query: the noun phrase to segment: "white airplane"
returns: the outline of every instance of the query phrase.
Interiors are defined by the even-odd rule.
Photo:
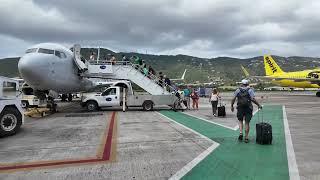
[[[77,68],[74,55],[72,51],[65,47],[57,44],[49,43],[42,43],[33,46],[27,49],[25,53],[20,59],[18,65],[19,72],[21,76],[25,81],[29,85],[36,91],[39,93],[48,93],[48,90],[52,90],[59,93],[68,93],[84,91],[88,89],[92,88],[93,84],[89,79],[83,78],[79,76],[79,69]]]
[[[183,82],[185,80],[185,76],[187,69],[185,69],[183,74],[182,74],[181,78],[177,79],[170,79],[171,81],[178,82]]]

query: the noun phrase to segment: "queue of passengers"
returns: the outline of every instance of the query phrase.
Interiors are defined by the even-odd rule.
[[[151,79],[155,77],[156,76],[156,72],[152,67],[151,65],[147,66],[147,65],[143,59],[138,56],[134,55],[131,57],[129,58],[128,59],[124,53],[122,56],[122,64],[125,65],[126,65],[131,62],[130,61],[134,64],[136,69],[138,70],[146,76]],[[159,76],[155,79],[160,79],[156,82],[159,86],[164,87],[165,87],[167,91],[171,91],[171,89],[167,87],[170,86],[171,86],[171,82],[169,78],[165,75],[162,74],[162,72],[159,72]],[[117,62],[117,60],[114,54],[109,54],[103,59],[107,62],[111,62],[112,65],[115,65]],[[96,55],[93,51],[90,56],[90,61],[95,61],[96,59]]]

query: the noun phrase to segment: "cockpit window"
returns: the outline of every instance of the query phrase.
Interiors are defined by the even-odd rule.
[[[39,48],[38,53],[50,54],[54,54],[54,50],[47,49]]]
[[[60,51],[55,51],[55,56],[59,57],[60,59],[61,57],[61,55]]]
[[[59,57],[60,58],[66,58],[66,57],[65,53],[64,53],[60,51],[55,50],[55,56]]]
[[[28,53],[33,53],[37,51],[37,48],[30,48],[32,49],[27,49],[25,53],[27,54]]]
[[[60,52],[62,58],[66,58],[67,57],[65,53],[64,52]]]

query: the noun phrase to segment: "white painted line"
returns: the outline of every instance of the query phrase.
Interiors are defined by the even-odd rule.
[[[197,132],[194,130],[188,127],[187,127],[184,125],[175,121],[168,117],[164,115],[159,112],[155,112],[158,114],[170,121],[175,123],[184,128],[187,129],[192,132],[211,142],[214,143],[218,144],[218,145],[220,144],[203,135],[198,132]]]
[[[175,174],[171,177],[170,176],[169,180],[176,180],[180,179],[184,176],[193,168],[200,162],[205,158],[220,145],[217,143],[215,143],[206,150],[199,155],[194,159],[186,165]]]
[[[283,118],[285,134],[286,141],[286,145],[288,164],[290,180],[300,180],[299,172],[298,167],[296,161],[296,159],[295,154],[291,137],[291,135],[288,122],[285,106],[283,106]]]
[[[194,159],[183,167],[171,177],[168,179],[173,180],[181,179],[184,176],[199,163],[205,158],[220,145],[220,144],[199,133],[183,125],[158,112],[155,113],[157,113],[168,120],[175,123],[180,126],[192,132],[209,141],[213,143],[214,144],[204,151]]]
[[[182,112],[182,113],[195,118],[205,121],[209,123],[217,125],[225,128],[233,130],[238,130],[233,128],[217,123],[212,121],[199,117],[196,116],[185,112]]]
[[[155,112],[157,113],[161,116],[174,123],[188,130],[213,143],[209,148],[204,151],[194,159],[187,164],[183,167],[171,177],[170,176],[169,180],[176,180],[180,179],[184,176],[190,171],[198,164],[204,159],[220,145],[220,144],[199,133],[187,127],[180,123],[179,123],[164,115],[159,112]],[[229,129],[236,130],[240,127],[236,126],[235,128],[231,128],[214,122],[201,118],[191,115],[187,113],[183,113],[207,122],[221,126]],[[257,110],[252,114],[256,114],[258,112],[258,108]]]
[[[237,125],[234,127],[233,128],[231,127],[226,126],[212,121],[199,117],[196,116],[185,112],[181,112],[192,117],[208,122],[213,124],[218,125],[222,127],[224,127],[235,131],[239,129],[239,125]],[[253,116],[257,113],[259,109],[257,109],[253,112]]]

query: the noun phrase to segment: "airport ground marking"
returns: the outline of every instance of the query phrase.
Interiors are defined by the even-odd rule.
[[[113,160],[112,154],[114,154],[114,149],[112,146],[113,142],[113,136],[116,132],[116,112],[112,112],[109,124],[108,122],[106,126],[105,136],[104,136],[102,141],[103,149],[101,152],[101,154],[97,154],[96,157],[92,157],[81,159],[71,159],[59,160],[41,161],[22,163],[0,164],[0,173],[7,172],[12,172],[24,170],[29,170],[43,168],[62,167],[67,166],[82,165],[91,164],[95,164],[105,162],[109,162],[107,161]]]
[[[196,116],[189,113],[184,112],[182,113],[192,117],[199,119],[203,121],[207,121],[206,122],[214,124],[222,127],[225,128],[233,130],[236,130],[240,127],[238,125],[233,128],[228,126],[222,125],[224,124],[217,123],[213,121],[211,121],[207,119],[199,117]]]
[[[194,130],[164,115],[158,112],[158,114],[162,116],[168,120],[196,134],[212,143],[212,145],[195,158],[182,168],[172,176],[168,179],[171,180],[176,180],[180,179],[184,176],[190,171],[199,163],[205,158],[220,145],[220,144],[214,141]]]
[[[167,111],[162,111],[161,113],[171,119],[206,136],[221,145],[217,148],[182,177],[184,179],[265,179],[293,179],[296,175],[289,174],[285,133],[284,132],[284,123],[283,110],[282,106],[273,106],[269,105],[264,107],[264,115],[267,120],[272,120],[274,141],[273,145],[268,146],[258,145],[254,143],[255,132],[255,128],[251,128],[250,137],[251,142],[248,144],[242,143],[238,143],[236,139],[238,134],[235,130],[228,129],[206,121],[197,121],[198,118],[195,118],[182,113],[178,113]],[[255,124],[254,122],[258,119],[254,115],[251,125]]]
[[[299,170],[297,164],[294,150],[292,141],[291,134],[289,127],[289,125],[287,117],[286,110],[285,106],[283,106],[283,114],[284,126],[286,142],[287,155],[289,171],[290,176],[290,180],[300,180]]]
[[[201,120],[214,124],[227,128],[232,130],[236,130],[235,131],[239,129],[239,125],[236,125],[236,126],[232,128],[228,126],[226,126],[222,124],[209,120],[204,118],[198,117],[192,114],[186,112],[182,112],[185,114]],[[258,111],[258,109],[256,109],[253,113],[254,116]]]

